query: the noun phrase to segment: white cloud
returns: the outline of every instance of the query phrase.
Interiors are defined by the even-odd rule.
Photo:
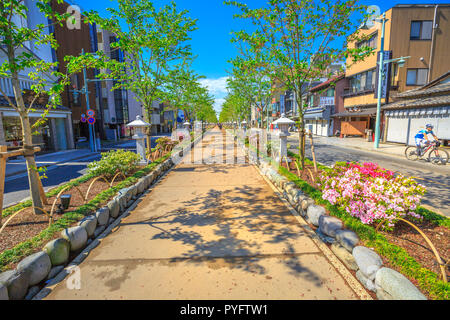
[[[218,97],[224,97],[227,93],[226,86],[228,77],[220,77],[222,78],[212,79],[203,79],[199,80],[200,84],[208,89],[211,94]]]
[[[223,102],[224,104],[225,99],[224,99],[227,94],[227,89],[226,89],[228,77],[220,77],[222,78],[211,79],[213,78],[207,79],[203,79],[199,80],[199,81],[202,86],[207,88],[209,92],[215,99],[214,108],[219,116],[222,106]]]
[[[223,98],[219,98],[215,99],[215,101],[214,106],[213,106],[217,113],[217,115],[219,115],[222,108],[222,106],[225,101],[225,99]]]

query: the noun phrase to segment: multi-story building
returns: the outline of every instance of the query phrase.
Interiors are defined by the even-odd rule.
[[[129,136],[131,132],[126,126],[126,124],[136,119],[138,115],[143,116],[145,111],[141,103],[136,98],[136,94],[130,90],[122,89],[112,89],[116,81],[102,81],[101,85],[103,113],[106,139],[116,139],[122,137]],[[169,111],[164,111],[166,106],[157,99],[152,103],[151,114],[151,130],[152,134],[167,132],[173,128],[173,112]],[[97,35],[98,50],[103,52],[112,59],[122,62],[126,59],[130,59],[130,57],[120,49],[112,49],[111,44],[117,40],[117,37],[109,31],[98,28]],[[100,72],[108,73],[108,70],[100,70]]]
[[[58,44],[58,48],[53,53],[55,58],[58,63],[58,71],[65,73],[67,64],[64,60],[64,56],[79,56],[82,52],[87,53],[92,53],[97,52],[96,25],[86,24],[80,21],[73,25],[70,25],[71,21],[61,25],[56,23],[51,29]],[[85,116],[88,108],[86,96],[73,91],[74,90],[80,90],[84,87],[83,72],[71,75],[71,84],[66,87],[61,97],[63,105],[68,107],[72,112],[72,121],[74,136],[76,141],[89,137],[89,123],[81,121],[83,113]],[[96,112],[95,118],[96,118],[95,130],[100,137],[104,137],[103,126],[102,127],[103,119],[101,109],[101,94],[98,83],[88,82],[89,100],[89,108]],[[64,14],[70,11],[76,12],[82,20],[84,16],[79,12],[79,8],[66,2],[52,1],[52,7],[54,11],[60,14]],[[87,79],[94,79],[98,71],[94,69],[86,69],[86,75]]]
[[[328,80],[321,83],[310,89],[307,102],[308,106],[304,113],[305,124],[305,128],[316,135],[329,136],[336,134],[336,132],[340,132],[340,124],[339,119],[335,119],[333,115],[342,111],[343,107],[343,100],[341,95],[347,82],[343,74],[341,74],[331,78]]]
[[[343,66],[338,63],[331,63],[323,72],[322,78],[316,81],[311,81],[303,84],[301,92],[302,92],[302,101],[300,106],[298,105],[297,100],[293,91],[287,90],[279,83],[274,83],[273,86],[272,103],[270,107],[271,111],[269,114],[270,119],[268,120],[271,122],[283,114],[287,117],[295,121],[299,120],[300,112],[303,112],[304,122],[310,126],[307,129],[313,126],[312,131],[322,134],[322,127],[318,132],[317,130],[317,126],[315,122],[319,120],[318,116],[323,116],[316,114],[308,116],[308,110],[303,109],[306,104],[309,108],[318,107],[319,102],[319,98],[316,104],[311,101],[310,89],[315,87],[326,81],[328,75],[335,76],[340,72]],[[333,125],[329,123],[323,131],[325,136],[326,135],[333,132]],[[330,118],[331,113],[329,111],[325,117]],[[313,62],[313,56],[309,61]],[[330,123],[331,119],[326,120]]]
[[[112,89],[116,83],[113,79],[106,81],[100,81],[101,93],[101,104],[103,109],[104,127],[106,139],[117,139],[126,136],[127,134],[126,124],[136,119],[136,114],[143,114],[140,112],[140,105],[135,101],[134,96],[129,90],[123,89],[121,88],[113,90]],[[118,61],[123,62],[125,58],[125,54],[121,49],[111,48],[111,44],[117,41],[117,37],[112,33],[110,31],[97,28],[97,42],[98,50],[101,51],[110,58]],[[133,109],[139,110],[130,115],[130,102],[133,103]],[[108,73],[108,70],[99,70],[103,73]]]
[[[402,57],[406,57],[406,64],[402,67],[395,63],[389,63],[386,87],[386,98],[381,99],[382,106],[390,102],[396,94],[420,87],[450,70],[450,60],[447,55],[450,50],[450,4],[402,4],[393,7],[385,12],[386,19],[384,47],[386,59],[394,59]],[[382,39],[380,23],[376,22],[369,26],[362,27],[360,31],[368,38],[360,43],[349,42],[348,47],[363,46],[372,47],[376,53],[357,63],[347,62],[346,76],[350,82],[343,95],[345,112],[339,113],[343,135],[355,135],[366,136],[375,129],[375,123],[377,100],[377,64]],[[407,121],[390,119],[392,125],[386,123],[382,116],[381,131],[383,140],[399,142],[406,142],[396,138],[385,129],[392,127],[407,129],[406,125]]]
[[[72,125],[72,117],[71,110],[64,105],[50,110],[46,118],[48,119],[45,125],[38,128],[32,138],[33,144],[39,145],[43,151],[56,150],[62,150],[74,148]],[[22,141],[22,131],[18,113],[11,107],[4,96],[0,94],[0,144],[12,147],[17,147],[21,145]],[[14,17],[14,21],[17,25],[28,28],[34,29],[41,25],[50,25],[47,17],[39,10],[34,1],[25,1],[23,4],[28,7],[26,17],[18,16]],[[56,58],[54,50],[47,44],[38,44],[34,42],[27,42],[23,47],[18,49],[15,53],[20,54],[24,52],[31,54],[38,59],[48,62],[54,62]],[[24,99],[27,106],[31,100],[31,90],[28,95],[26,90],[30,90],[33,80],[29,78],[28,73],[34,70],[25,70],[19,74],[21,87],[25,91]],[[33,106],[34,111],[28,114],[33,125],[41,116],[47,107],[47,100],[44,98],[38,100]],[[12,85],[11,79],[7,77],[0,77],[0,85],[3,92],[13,101],[15,100]],[[41,74],[49,84],[58,80],[47,74]],[[0,50],[0,64],[2,64],[8,57]],[[44,31],[48,34],[53,32],[51,24],[49,28]]]

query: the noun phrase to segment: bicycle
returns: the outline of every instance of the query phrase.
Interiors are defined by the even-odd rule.
[[[426,146],[424,150],[417,155],[417,146],[410,146],[405,149],[405,155],[408,160],[416,161],[420,158],[423,158],[429,150],[428,158],[428,162],[439,165],[439,164],[443,165],[447,164],[449,160],[449,156],[448,152],[444,149],[440,147],[441,143],[437,141],[433,141]]]

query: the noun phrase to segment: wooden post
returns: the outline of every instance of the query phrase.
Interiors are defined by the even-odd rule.
[[[315,154],[314,149],[313,138],[312,133],[309,134],[311,145],[311,151],[313,160],[314,168],[315,173],[317,173],[318,169],[317,171],[317,166]]]
[[[6,167],[6,163],[7,157],[0,155],[0,226],[2,226],[2,211],[3,205],[4,187],[5,181]],[[0,146],[0,152],[7,152],[7,146]]]
[[[40,174],[36,173],[38,175],[39,187],[39,191],[42,203],[46,205],[48,205],[47,197],[46,197],[44,189],[42,183],[41,178],[40,180],[39,175]]]

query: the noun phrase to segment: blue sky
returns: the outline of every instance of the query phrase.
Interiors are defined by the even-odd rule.
[[[233,44],[230,42],[232,30],[237,30],[241,29],[245,26],[244,22],[233,18],[233,14],[238,12],[235,8],[224,5],[222,0],[175,0],[179,9],[187,9],[190,13],[190,17],[198,19],[198,30],[192,33],[192,40],[191,42],[193,53],[199,56],[192,66],[196,72],[205,76],[206,78],[203,83],[216,98],[216,110],[219,111],[221,103],[226,95],[226,91],[225,87],[226,83],[227,71],[229,68],[227,61],[236,55],[236,51]],[[105,8],[115,6],[115,1],[107,0],[72,0],[84,10],[95,10],[104,15],[107,16]],[[431,2],[426,0],[394,1],[383,0],[377,1],[363,0],[362,3],[368,5],[376,5],[380,8],[382,12],[397,4],[432,3],[444,3],[449,2],[440,0]],[[255,8],[262,5],[266,1],[260,0],[240,0]],[[156,5],[168,3],[168,0],[160,1],[153,1]]]

